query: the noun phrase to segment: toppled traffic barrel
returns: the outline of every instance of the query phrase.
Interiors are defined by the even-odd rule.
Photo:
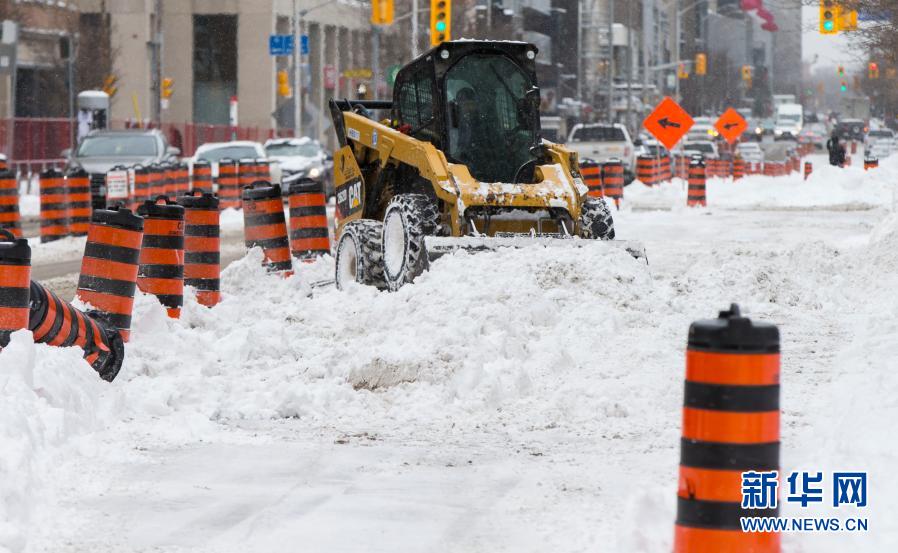
[[[600,198],[603,197],[602,182],[602,171],[601,164],[591,159],[584,159],[579,163],[581,177],[588,189],[588,197]]]
[[[92,210],[92,200],[90,186],[90,174],[81,167],[70,171],[66,178],[66,185],[69,210],[69,227],[72,236],[83,236],[87,234]]]
[[[145,221],[125,208],[94,210],[88,233],[77,290],[78,299],[98,311],[108,327],[119,332],[126,343],[129,339],[132,313],[138,270],[138,265]]]
[[[200,159],[193,164],[193,169],[191,189],[194,190],[202,190],[212,192],[213,190],[213,184],[212,167],[209,161]]]
[[[21,237],[21,218],[19,208],[19,201],[18,184],[15,173],[7,170],[2,170],[0,173],[0,229],[4,229],[10,232],[16,237]]]
[[[241,191],[238,162],[229,158],[219,160],[218,188],[219,206],[222,210],[229,208],[239,208],[241,205]],[[194,189],[203,188],[194,181]]]
[[[674,551],[678,553],[733,552],[775,553],[781,549],[779,533],[742,532],[740,517],[778,516],[777,507],[744,505],[742,495],[742,472],[777,471],[779,467],[780,429],[779,393],[780,351],[779,331],[775,325],[750,320],[740,315],[739,307],[734,304],[715,319],[697,321],[690,325],[686,358],[686,373]]]
[[[196,288],[196,297],[199,304],[213,308],[220,300],[220,223],[219,200],[212,193],[195,190],[178,198],[178,202],[185,210],[184,241],[184,285]]]
[[[72,306],[38,283],[31,281],[30,286],[30,308],[28,328],[33,332],[35,342],[61,347],[77,346],[84,351],[84,358],[97,371],[101,378],[111,382],[119,372],[124,358],[124,343],[119,333],[104,322]]]
[[[330,253],[330,245],[326,207],[326,201],[322,183],[307,178],[296,180],[290,184],[289,205],[290,227],[290,242],[292,255],[300,259],[311,259]]]
[[[58,240],[66,237],[69,233],[69,212],[68,199],[64,180],[61,172],[51,168],[41,173],[39,177],[40,181],[40,234],[42,243]]]
[[[624,170],[622,160],[615,158],[611,158],[603,164],[603,188],[605,197],[613,199],[616,208],[620,208],[620,201],[623,197],[624,181]]]
[[[28,328],[29,316],[29,294],[31,270],[31,250],[26,239],[16,237],[8,230],[0,228],[0,350],[8,344],[10,334],[15,331]]]
[[[248,249],[258,246],[262,248],[265,256],[264,265],[268,267],[268,272],[282,272],[284,277],[292,274],[292,266],[289,243],[280,186],[261,181],[244,188],[242,196],[243,204],[245,244]]]
[[[138,215],[144,217],[144,231],[140,254],[137,282],[138,288],[142,291],[156,296],[171,318],[179,318],[183,302],[184,270],[184,208],[171,201],[165,196],[161,196],[155,201],[147,201],[138,210]]]
[[[687,206],[691,207],[696,206],[706,207],[706,177],[704,161],[702,157],[698,156],[690,160],[688,181],[687,202]]]

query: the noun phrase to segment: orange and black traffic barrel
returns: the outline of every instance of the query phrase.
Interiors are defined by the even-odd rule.
[[[582,159],[579,165],[580,169],[580,173],[584,182],[588,189],[588,197],[600,198],[603,197],[602,182],[602,167],[600,163],[590,159]]]
[[[159,164],[152,164],[147,167],[149,173],[150,187],[150,194],[149,199],[152,199],[164,194],[165,186],[165,172],[163,166]]]
[[[198,160],[193,164],[192,185],[191,189],[196,190],[200,190],[212,192],[213,190],[213,184],[212,167],[210,162],[206,160]]]
[[[864,160],[864,170],[870,170],[868,169],[878,168],[879,163],[878,162],[878,158],[871,156],[866,156]]]
[[[198,304],[213,308],[220,300],[220,224],[219,199],[210,192],[194,190],[178,198],[178,202],[185,210],[184,241],[184,285],[195,288]]]
[[[260,180],[264,181],[271,182],[270,161],[265,159],[256,159],[254,164],[255,168],[255,180]]]
[[[29,292],[31,272],[31,251],[27,239],[15,237],[9,230],[0,229],[0,350],[8,344],[10,334],[15,331],[28,328],[29,314]]]
[[[245,244],[248,249],[258,246],[262,248],[265,258],[264,263],[270,272],[280,272],[287,276],[292,275],[292,266],[289,242],[280,185],[259,181],[244,188],[242,193],[244,222]]]
[[[19,200],[18,185],[15,173],[3,169],[0,173],[0,229],[4,229],[9,231],[16,237],[21,237],[21,218],[19,208]]]
[[[177,177],[177,168],[175,164],[168,162],[161,163],[161,168],[163,172],[163,188],[162,194],[171,197],[176,197]]]
[[[7,171],[9,170],[9,166],[6,159],[0,158],[0,171]]]
[[[657,161],[654,156],[646,155],[637,156],[636,178],[645,185],[650,186],[657,184]]]
[[[690,325],[686,358],[686,375],[674,553],[748,552],[777,553],[781,550],[779,533],[743,532],[740,525],[740,517],[778,516],[778,509],[742,508],[742,471],[778,471],[780,442],[780,350],[779,331],[775,325],[753,321],[740,315],[739,307],[734,304],[715,319],[697,321]]]
[[[738,180],[744,178],[746,173],[745,162],[742,157],[737,155],[733,160],[733,179]]]
[[[624,181],[624,172],[623,163],[620,159],[612,158],[604,162],[602,175],[604,196],[613,199],[615,205],[619,210],[620,201],[623,197]]]
[[[220,209],[235,208],[239,208],[241,204],[241,189],[239,177],[239,169],[237,161],[229,158],[219,160],[218,189],[219,205]],[[194,181],[194,189],[203,188]]]
[[[98,310],[102,319],[110,328],[118,331],[125,342],[129,340],[135,289],[137,280],[139,259],[145,221],[126,208],[94,210],[88,233],[77,290],[78,299]]]
[[[69,226],[72,236],[85,236],[88,231],[92,209],[92,200],[90,188],[90,174],[82,168],[78,168],[69,172],[66,178],[67,195],[69,202]]]
[[[812,172],[813,168],[812,162],[808,161],[805,161],[804,166],[804,180],[808,179]]]
[[[176,165],[177,184],[176,189],[177,194],[184,194],[191,190],[190,181],[191,183],[189,165],[183,161]],[[211,173],[209,185],[211,190]]]
[[[239,166],[239,186],[241,190],[246,187],[251,185],[258,180],[256,177],[256,163],[254,158],[244,158],[239,160],[238,164]]]
[[[77,309],[37,282],[30,281],[30,308],[28,329],[32,330],[35,342],[61,347],[77,346],[84,351],[84,357],[104,380],[112,381],[118,373],[124,359],[124,345],[121,335],[101,319]]]
[[[290,242],[292,255],[300,259],[310,259],[330,253],[330,245],[326,207],[326,202],[323,184],[308,178],[303,178],[290,183],[289,201],[290,231]]]
[[[696,156],[690,160],[688,180],[687,201],[687,206],[691,207],[696,206],[706,206],[706,179],[704,159],[700,156]]]
[[[670,154],[666,153],[658,158],[659,166],[659,176],[658,178],[659,182],[672,180],[674,176],[673,171],[672,162]]]
[[[136,209],[151,197],[151,184],[149,171],[147,167],[137,164],[134,168],[134,195],[131,204],[132,211],[136,211]]]
[[[69,234],[69,213],[68,198],[64,179],[62,173],[55,169],[48,169],[40,174],[40,220],[41,225],[40,234],[42,243],[48,242],[64,238]]]
[[[184,208],[171,201],[165,196],[161,196],[155,201],[147,201],[138,210],[138,215],[144,217],[144,232],[140,255],[137,283],[139,290],[156,296],[171,318],[179,318],[183,300],[184,272]]]

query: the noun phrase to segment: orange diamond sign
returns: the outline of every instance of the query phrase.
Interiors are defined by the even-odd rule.
[[[726,139],[728,143],[732,144],[744,133],[748,126],[746,121],[734,108],[730,108],[722,114],[715,124],[715,127],[721,135]]]
[[[669,97],[665,97],[656,108],[643,122],[643,126],[669,150],[673,148],[676,144],[689,130],[695,122],[688,113],[675,101]]]

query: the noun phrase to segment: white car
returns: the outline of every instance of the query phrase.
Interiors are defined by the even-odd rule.
[[[718,159],[719,155],[717,147],[715,143],[709,140],[691,140],[683,143],[679,153],[688,156],[701,154],[705,160],[714,159]]]
[[[880,159],[884,159],[890,156],[894,151],[898,142],[893,132],[888,129],[883,128],[869,131],[865,139],[865,154]]]
[[[209,161],[211,165],[213,178],[217,178],[219,169],[218,162],[222,159],[233,159],[238,161],[247,158],[267,160],[271,162],[269,170],[272,183],[280,183],[282,170],[277,162],[269,159],[262,144],[258,142],[248,141],[233,141],[217,143],[206,143],[198,147],[193,157],[187,160],[192,174],[194,163],[199,160]]]
[[[736,152],[745,162],[752,163],[763,163],[765,157],[764,152],[758,143],[754,142],[742,142],[736,148]]]
[[[325,185],[328,196],[333,195],[332,173],[333,165],[333,158],[326,152],[318,141],[305,137],[299,138],[286,138],[270,139],[264,143],[264,147],[268,158],[278,163],[284,180],[290,177],[303,178],[309,178]]]
[[[692,141],[705,141],[710,140],[718,136],[718,131],[713,127],[713,122],[710,117],[701,116],[694,118],[694,123],[686,135],[686,139]]]
[[[625,126],[618,124],[588,123],[590,124],[578,124],[574,126],[566,143],[566,147],[578,153],[580,160],[589,159],[599,162],[604,162],[611,158],[618,158],[623,162],[626,182],[632,181],[635,176],[635,147]]]

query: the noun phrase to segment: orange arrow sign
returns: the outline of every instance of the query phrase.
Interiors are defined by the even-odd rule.
[[[689,114],[670,97],[666,97],[644,121],[642,125],[670,151],[676,144],[689,130],[693,126],[694,121]]]
[[[748,126],[746,121],[734,108],[730,108],[722,114],[715,124],[715,127],[721,135],[726,139],[728,143],[732,144],[744,133]]]

